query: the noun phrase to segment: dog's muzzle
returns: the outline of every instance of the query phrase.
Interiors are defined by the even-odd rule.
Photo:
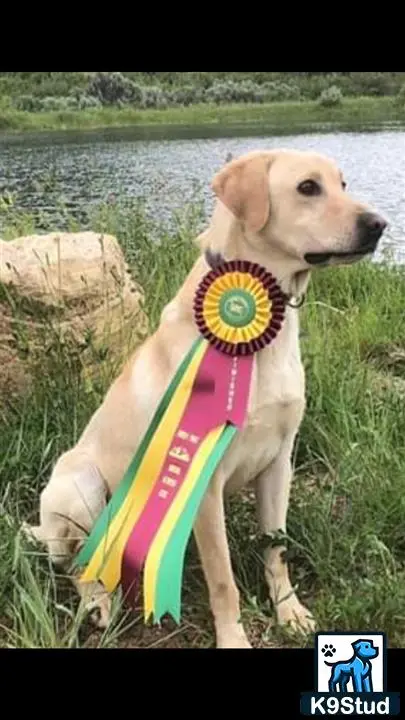
[[[387,226],[387,222],[381,216],[376,213],[369,212],[365,212],[358,217],[357,224],[358,250],[362,250],[364,248],[367,252],[371,247],[374,251],[378,242]]]
[[[342,260],[364,256],[375,252],[378,242],[387,226],[387,222],[378,213],[364,212],[358,216],[356,224],[356,234],[357,244],[355,249],[349,252],[337,252],[307,253],[304,257],[307,263],[314,266],[328,263],[332,259]]]

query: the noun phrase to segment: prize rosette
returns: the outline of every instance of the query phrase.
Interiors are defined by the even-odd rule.
[[[275,338],[283,323],[285,308],[285,297],[272,274],[257,264],[240,261],[231,261],[223,263],[207,274],[198,287],[194,303],[194,308],[196,323],[203,337],[219,351],[233,356],[250,355],[262,349]]]
[[[254,357],[275,339],[283,323],[286,299],[272,274],[258,264],[241,261],[222,261],[203,278],[196,291],[193,310],[198,336],[174,374],[157,408],[150,424],[120,484],[94,525],[88,538],[76,560],[76,565],[84,567],[81,582],[101,582],[110,593],[120,584],[128,601],[135,605],[140,579],[143,573],[143,598],[145,622],[151,617],[157,622],[168,612],[179,623],[184,556],[197,513],[214,473],[236,434],[243,428],[246,420]]]

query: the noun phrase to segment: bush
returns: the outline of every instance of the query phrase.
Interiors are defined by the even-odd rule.
[[[395,82],[390,73],[386,73],[382,72],[378,73],[366,73],[358,72],[350,74],[350,82],[354,94],[358,95],[381,96],[393,94],[395,90]]]
[[[87,93],[88,95],[96,98],[104,105],[110,105],[131,103],[138,104],[142,103],[142,88],[130,79],[119,72],[98,72],[90,75]]]
[[[100,108],[102,105],[99,99],[93,96],[83,94],[78,97],[77,102],[77,106],[80,110],[96,108]]]
[[[216,104],[227,103],[249,102],[254,103],[290,100],[300,100],[300,91],[298,86],[294,83],[285,83],[277,81],[271,81],[260,84],[247,79],[239,82],[231,80],[214,82],[205,92],[205,100]]]
[[[141,106],[143,98],[143,87],[137,83],[131,81],[131,86],[127,89],[129,101],[134,105]]]
[[[79,87],[74,87],[69,91],[69,96],[74,98],[76,103],[80,107],[100,107],[101,103],[100,103],[99,99],[91,95],[87,95],[83,89]]]
[[[64,97],[54,96],[50,96],[42,98],[29,95],[23,95],[19,97],[13,102],[17,110],[32,112],[56,112],[72,110],[81,110],[91,108],[96,108],[101,106],[100,101],[94,97],[86,95],[80,89],[74,88],[69,95]]]
[[[395,103],[398,107],[403,108],[405,108],[405,83],[404,83],[399,90],[397,94],[395,99]]]
[[[237,87],[233,81],[215,81],[205,92],[205,98],[206,102],[218,104],[225,103],[230,103],[236,101]]]
[[[23,95],[15,99],[14,104],[17,110],[29,112],[36,112],[40,111],[41,107],[41,103],[40,99],[31,95]]]
[[[202,103],[204,100],[204,89],[190,85],[189,86],[185,86],[172,90],[167,93],[167,100],[169,104],[188,106],[194,104]]]
[[[256,102],[259,103],[263,102],[265,97],[265,93],[262,86],[258,84],[251,80],[247,79],[242,81],[239,86],[235,92],[235,98],[237,102],[248,102],[252,103]]]
[[[326,107],[333,107],[341,104],[343,97],[341,90],[335,86],[331,86],[331,87],[323,91],[320,96],[318,101],[321,106]]]
[[[71,95],[64,97],[45,97],[40,100],[40,111],[47,112],[59,111],[76,110],[79,108],[79,104],[77,98]]]
[[[169,98],[167,94],[158,86],[150,86],[142,88],[142,100],[141,104],[142,108],[153,108],[162,109],[166,108],[169,104]]]
[[[294,83],[290,83],[275,81],[271,81],[263,84],[262,87],[264,94],[265,101],[269,102],[295,100],[299,100],[301,96],[299,87]]]
[[[340,78],[330,75],[315,75],[301,79],[299,84],[302,96],[306,99],[313,100],[317,100],[321,94],[325,91],[332,85],[340,86]]]
[[[244,102],[253,102],[255,97],[262,97],[260,87],[248,80],[237,83],[232,80],[215,81],[205,92],[205,101],[210,103],[221,104]]]

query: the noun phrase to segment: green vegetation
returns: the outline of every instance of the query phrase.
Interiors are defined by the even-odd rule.
[[[140,110],[130,107],[119,108],[111,107],[103,107],[78,111],[72,110],[32,113],[13,110],[0,111],[0,129],[4,131],[83,130],[93,130],[105,128],[132,127],[165,128],[184,126],[199,128],[225,129],[243,132],[244,127],[272,130],[280,134],[294,132],[302,132],[329,126],[349,130],[358,128],[367,129],[387,123],[405,123],[405,114],[392,97],[382,98],[350,98],[345,100],[337,107],[322,106],[314,102],[280,102],[261,105],[253,104],[217,106],[213,105],[193,105],[186,108],[180,107],[161,109]]]
[[[203,95],[214,95],[218,101],[236,100],[236,94],[244,100],[253,93],[272,95],[271,99],[277,100],[300,99],[316,100],[321,93],[332,86],[336,86],[346,96],[366,95],[373,96],[396,95],[405,80],[405,73],[396,72],[364,73],[303,73],[209,72],[169,73],[165,72],[135,73],[118,72],[78,73],[57,72],[39,73],[23,73],[0,73],[0,95],[16,98],[30,95],[35,98],[66,97],[78,94],[98,97],[103,103],[112,103],[124,100],[139,101],[139,91],[151,94],[159,89],[161,93],[161,100],[169,98],[169,93],[178,93],[183,89],[183,96],[176,99],[187,104],[190,102],[201,101]]]
[[[95,73],[0,73],[0,131],[94,129],[107,127],[165,125],[221,125],[227,127],[248,125],[260,123],[270,128],[304,129],[315,124],[331,123],[350,128],[372,123],[405,122],[405,108],[404,101],[405,73],[137,73],[99,72]]]
[[[320,628],[347,630],[367,626],[387,631],[390,646],[403,646],[405,639],[405,448],[403,440],[405,433],[405,270],[389,266],[388,261],[380,266],[370,262],[342,269],[326,269],[314,274],[306,304],[301,311],[303,355],[307,371],[308,407],[296,449],[296,478],[292,493],[288,527],[293,582],[298,583],[300,597],[312,608]],[[36,520],[39,493],[57,456],[75,441],[117,371],[106,356],[99,359],[100,380],[90,388],[80,374],[80,362],[61,344],[40,368],[27,400],[14,399],[0,409],[2,431],[0,435],[0,591],[1,644],[16,647],[139,646],[208,647],[213,641],[206,589],[193,542],[189,548],[183,598],[183,620],[179,629],[168,620],[161,629],[142,628],[142,610],[129,617],[117,606],[114,624],[106,633],[95,632],[78,609],[77,598],[66,579],[56,578],[46,559],[35,549],[25,544],[17,530],[23,519]],[[121,242],[131,270],[144,287],[151,328],[156,327],[161,309],[181,284],[196,253],[192,240],[201,217],[199,206],[187,208],[170,234],[149,224],[140,205],[132,203],[103,205],[90,217],[89,224],[98,231],[112,231]],[[251,494],[247,492],[229,502],[228,520],[234,569],[243,599],[243,616],[254,644],[284,643],[291,646],[303,641],[267,624],[272,616],[263,576],[261,549]],[[7,238],[33,229],[33,219],[4,204],[1,219],[8,228]],[[159,242],[150,240],[159,231]]]

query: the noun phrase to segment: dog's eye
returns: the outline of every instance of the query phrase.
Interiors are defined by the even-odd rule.
[[[321,188],[319,184],[313,180],[309,179],[302,182],[298,185],[298,192],[306,196],[316,196],[321,194]]]
[[[347,187],[347,183],[344,181],[342,181],[342,187],[344,191]]]

